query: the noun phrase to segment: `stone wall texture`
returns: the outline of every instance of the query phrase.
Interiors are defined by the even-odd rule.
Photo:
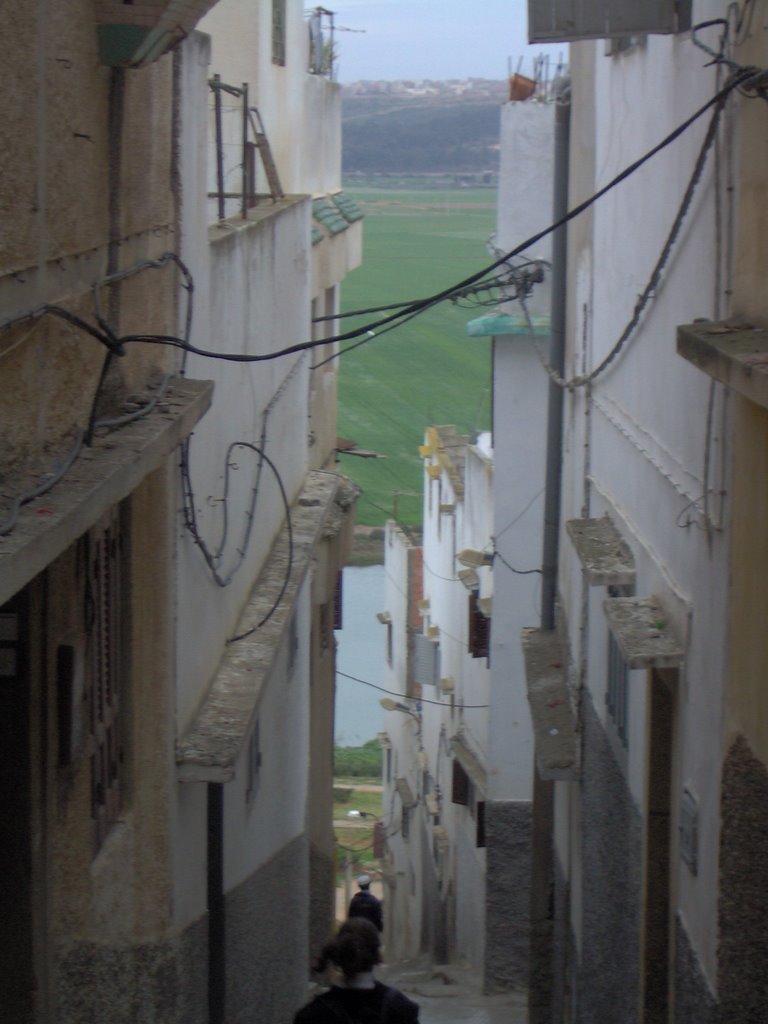
[[[582,811],[585,824],[582,835],[583,883],[583,937],[581,959],[578,970],[578,1024],[605,1024],[610,1021],[634,1024],[638,1019],[638,999],[640,975],[640,912],[642,869],[642,821],[607,737],[586,691],[582,703],[584,727],[582,778]]]
[[[752,1024],[768,1020],[768,776],[765,765],[754,756],[744,738],[739,736],[729,750],[723,767],[721,842],[720,848],[719,957],[718,987],[720,1010],[719,1020],[724,1024]]]
[[[487,853],[485,985],[488,991],[519,987],[527,983],[529,955],[529,941],[531,854],[531,803],[527,801],[486,801],[485,813]]]
[[[179,937],[166,942],[125,947],[81,942],[74,945],[63,955],[58,968],[55,1015],[58,1024],[83,1024],[108,1021],[112,1024],[206,1024],[208,1019],[207,982],[207,922],[203,918]]]
[[[714,997],[708,986],[695,952],[690,942],[684,922],[678,914],[676,926],[674,1020],[679,1024],[717,1024],[717,1009]]]
[[[307,1000],[308,982],[306,971],[308,960],[308,846],[306,838],[302,835],[289,844],[247,880],[227,895],[226,918],[227,1024],[266,1024],[292,1020],[294,1013]]]

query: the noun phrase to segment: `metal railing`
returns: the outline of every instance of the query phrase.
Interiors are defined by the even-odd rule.
[[[218,220],[222,221],[227,218],[226,199],[240,199],[240,216],[246,220],[249,209],[257,205],[259,198],[256,188],[256,153],[260,154],[269,187],[269,193],[273,201],[284,197],[263,124],[258,109],[249,105],[249,88],[247,82],[238,87],[223,83],[218,73],[208,82],[214,97],[216,191],[208,192],[208,197],[217,200]],[[241,174],[241,188],[237,191],[227,191],[224,160],[223,98],[225,94],[240,100],[240,159],[238,164]]]

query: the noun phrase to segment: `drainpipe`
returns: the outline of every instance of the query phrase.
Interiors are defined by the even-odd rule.
[[[534,762],[533,771],[531,862],[529,995],[529,1024],[552,1024],[554,1005],[553,996],[557,980],[554,976],[554,783],[540,778]],[[541,630],[550,632],[556,626],[557,578],[560,519],[563,408],[564,390],[550,379],[548,399],[545,499],[542,565]],[[564,377],[565,360],[567,226],[563,226],[553,233],[552,261],[551,326],[549,364],[558,377]],[[564,77],[556,87],[553,222],[558,222],[566,215],[568,207],[569,134],[570,130],[570,80]]]
[[[549,384],[543,550],[542,563],[541,630],[551,630],[555,627],[560,516],[562,441],[564,389],[551,380]],[[552,252],[550,339],[549,364],[560,378],[564,377],[565,359],[567,230],[566,224],[553,233]],[[568,211],[569,138],[570,128],[570,79],[564,78],[560,82],[556,92],[553,208],[553,223],[561,220]]]

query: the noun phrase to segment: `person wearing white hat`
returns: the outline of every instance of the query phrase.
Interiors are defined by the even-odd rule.
[[[371,879],[366,873],[357,878],[359,890],[351,899],[348,912],[348,918],[359,917],[365,918],[373,923],[379,932],[383,932],[383,915],[381,901],[370,892]]]

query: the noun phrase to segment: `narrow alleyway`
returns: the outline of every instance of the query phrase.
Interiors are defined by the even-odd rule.
[[[527,998],[524,992],[511,992],[490,996],[482,994],[482,978],[476,970],[450,965],[437,966],[415,963],[404,963],[393,965],[383,965],[377,973],[382,980],[399,988],[420,1005],[420,1024],[524,1024],[527,1020]]]

